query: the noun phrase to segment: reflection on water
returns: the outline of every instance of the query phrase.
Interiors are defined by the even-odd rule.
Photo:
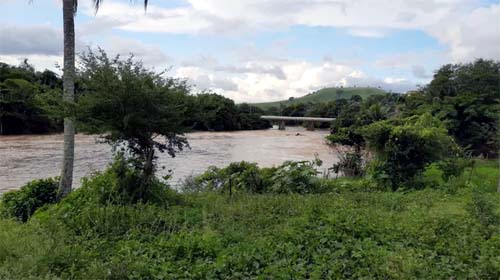
[[[261,166],[267,167],[280,164],[286,160],[313,160],[316,153],[324,163],[319,171],[323,171],[332,165],[337,158],[334,152],[325,144],[324,138],[328,131],[306,131],[301,128],[287,127],[287,131],[280,131],[275,129],[254,131],[222,132],[199,132],[186,134],[191,148],[179,153],[175,158],[171,158],[166,154],[160,154],[158,175],[162,176],[167,174],[170,168],[173,172],[172,184],[176,185],[187,176],[201,173],[208,167],[212,165],[222,167],[234,161],[244,161],[256,162]],[[33,179],[58,176],[62,157],[62,134],[55,135],[44,135],[0,136],[0,192],[10,189],[14,189]],[[76,135],[75,153],[74,186],[78,186],[82,177],[98,170],[102,170],[112,159],[111,150],[109,145],[96,142],[96,136]]]

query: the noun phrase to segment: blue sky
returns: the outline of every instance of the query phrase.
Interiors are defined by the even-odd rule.
[[[187,79],[195,91],[209,89],[241,102],[271,101],[305,94],[326,86],[372,86],[398,92],[404,92],[425,84],[431,79],[433,72],[443,64],[468,62],[477,58],[500,59],[500,1],[452,0],[417,1],[405,0],[213,0],[151,0],[146,14],[139,0],[134,5],[128,1],[106,0],[96,15],[89,0],[80,0],[76,21],[78,50],[99,46],[111,54],[133,54],[148,66],[160,69],[171,67],[170,75]],[[57,0],[35,0],[30,5],[27,0],[0,0],[0,61],[16,64],[25,57],[38,68],[55,69],[56,63],[61,63],[62,45],[61,3]]]

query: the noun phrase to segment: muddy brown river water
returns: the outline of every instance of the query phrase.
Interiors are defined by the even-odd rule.
[[[284,131],[274,129],[254,131],[222,132],[198,132],[186,134],[191,148],[181,152],[173,159],[166,154],[161,154],[159,158],[159,166],[165,166],[165,169],[159,169],[158,175],[165,176],[170,168],[173,172],[171,185],[178,186],[185,177],[198,174],[202,172],[212,165],[222,167],[232,162],[246,160],[267,167],[280,164],[287,160],[313,160],[316,154],[324,163],[318,171],[323,172],[338,159],[337,155],[325,142],[324,138],[329,131],[307,131],[301,128],[289,127]],[[49,135],[0,136],[0,193],[10,189],[15,189],[34,179],[58,176],[62,157],[62,142],[63,138],[61,134]],[[110,145],[96,142],[96,136],[82,135],[78,134],[76,138],[75,154],[74,187],[79,187],[81,178],[94,172],[105,168],[112,158]]]

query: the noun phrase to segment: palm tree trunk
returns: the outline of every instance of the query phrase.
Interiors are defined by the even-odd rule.
[[[75,41],[74,18],[74,0],[63,0],[63,13],[64,35],[64,58],[63,81],[63,99],[66,105],[67,104],[75,103],[74,93],[75,65]],[[70,116],[64,118],[64,153],[59,188],[59,194],[60,198],[64,197],[71,191],[73,178],[74,152],[74,133],[75,135],[74,119]]]
[[[500,193],[500,174],[499,172],[498,183],[497,188],[497,192]],[[499,156],[499,171],[500,169],[500,154]]]
[[[497,193],[500,193],[500,116],[498,116],[497,125],[497,142],[498,140],[497,147],[497,152],[499,168],[499,173],[497,185]]]

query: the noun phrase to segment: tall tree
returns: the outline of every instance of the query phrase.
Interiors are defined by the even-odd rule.
[[[75,102],[74,94],[75,74],[75,36],[74,17],[77,10],[78,0],[63,0],[63,14],[64,36],[64,58],[63,81],[63,99],[66,104],[71,104]],[[59,187],[59,193],[60,197],[64,197],[71,191],[73,178],[74,154],[74,137],[75,131],[74,120],[71,116],[64,119],[64,150],[62,168]],[[92,0],[97,12],[103,0]],[[144,7],[146,8],[149,0],[144,0]]]
[[[76,12],[77,4],[77,0],[63,0],[63,14],[64,36],[64,58],[63,81],[63,99],[65,103],[74,103],[75,63],[75,41],[74,16]],[[74,121],[72,117],[66,117],[64,120],[64,150],[62,167],[59,188],[59,193],[60,197],[64,197],[71,191],[73,178],[74,154],[74,136],[75,132]]]
[[[121,195],[125,195],[129,202],[146,201],[155,196],[154,190],[157,180],[154,175],[156,169],[157,151],[166,152],[174,158],[176,152],[187,145],[187,139],[181,135],[185,128],[183,124],[186,115],[189,89],[184,81],[165,77],[163,72],[157,73],[143,66],[141,62],[135,62],[132,58],[122,59],[118,57],[110,58],[101,50],[96,54],[90,50],[80,56],[82,66],[77,69],[82,91],[75,111],[82,131],[94,134],[101,134],[104,140],[113,145],[115,152],[122,153],[123,163],[133,168],[133,173],[122,171],[116,172],[120,180],[119,186]]]

